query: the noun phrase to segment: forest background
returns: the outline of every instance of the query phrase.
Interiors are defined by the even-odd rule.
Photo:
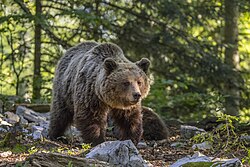
[[[111,42],[115,43],[123,49],[125,54],[130,60],[135,61],[143,57],[148,57],[152,61],[151,71],[152,85],[150,93],[143,105],[151,107],[166,119],[179,119],[183,121],[194,121],[211,116],[219,112],[240,116],[241,122],[249,122],[250,116],[250,0],[161,0],[154,1],[146,0],[93,0],[1,0],[0,5],[0,90],[1,98],[12,95],[29,99],[34,103],[50,103],[51,97],[52,82],[56,65],[59,59],[68,48],[84,41]]]

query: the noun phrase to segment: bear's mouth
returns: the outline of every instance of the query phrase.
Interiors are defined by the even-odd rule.
[[[112,101],[114,102],[109,105],[113,108],[122,109],[130,109],[132,107],[137,105],[140,101],[140,99],[138,100],[125,100],[117,101],[119,100],[115,101]]]
[[[133,105],[137,104],[140,100],[135,100],[127,102],[131,105]]]

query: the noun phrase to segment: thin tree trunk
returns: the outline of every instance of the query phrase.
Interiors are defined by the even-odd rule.
[[[41,26],[39,20],[41,17],[42,9],[41,0],[36,0],[35,4],[36,6],[36,11],[35,28],[35,49],[34,64],[34,68],[33,85],[33,99],[40,99],[41,95],[40,93],[41,87],[41,83],[42,79],[40,71],[41,65]]]
[[[238,43],[238,24],[239,10],[238,1],[236,0],[225,0],[225,52],[225,63],[230,66],[233,70],[238,70],[239,68],[239,64]],[[236,77],[232,77],[229,81],[226,81],[225,86],[225,92],[226,96],[225,103],[226,114],[233,115],[238,115],[239,113],[239,90],[237,85],[239,85]]]

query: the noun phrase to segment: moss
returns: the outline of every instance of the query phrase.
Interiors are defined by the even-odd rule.
[[[187,163],[181,166],[184,167],[211,167],[209,166],[213,165],[214,162],[191,162]]]
[[[22,153],[26,151],[27,150],[26,146],[25,146],[21,144],[16,144],[11,151],[14,153]]]
[[[10,132],[6,134],[3,140],[0,141],[0,148],[3,148],[8,146],[10,139],[11,133]]]
[[[11,133],[9,132],[10,133],[6,133],[4,139],[0,141],[0,150],[3,151],[10,150],[14,153],[21,153],[26,151],[27,150],[26,146],[23,145],[18,143],[14,145],[15,144],[10,144],[11,137]]]

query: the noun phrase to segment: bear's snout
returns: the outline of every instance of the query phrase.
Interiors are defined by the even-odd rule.
[[[133,97],[135,101],[139,101],[139,100],[141,96],[142,95],[138,92],[134,92],[133,95]]]

